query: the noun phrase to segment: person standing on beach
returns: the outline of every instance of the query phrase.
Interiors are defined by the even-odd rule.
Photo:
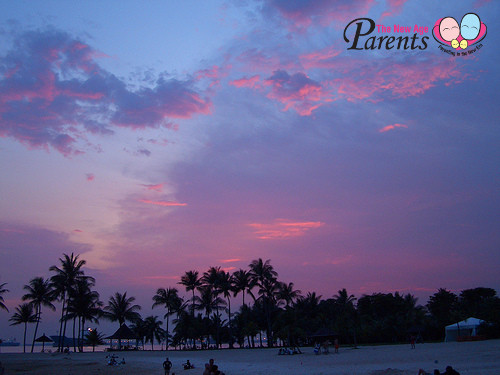
[[[163,367],[165,372],[164,373],[165,375],[169,375],[172,366],[172,362],[170,361],[168,357],[167,357],[165,361],[163,363]]]

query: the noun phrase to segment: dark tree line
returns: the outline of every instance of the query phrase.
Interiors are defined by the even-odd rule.
[[[63,254],[58,264],[49,268],[53,274],[50,278],[34,277],[24,288],[23,303],[18,306],[10,319],[12,325],[24,324],[24,352],[26,347],[27,324],[36,323],[31,348],[32,352],[44,308],[55,310],[56,301],[60,306],[59,332],[61,336],[66,336],[69,321],[75,351],[83,351],[83,344],[94,346],[103,344],[103,335],[94,329],[83,336],[83,328],[88,322],[97,323],[101,317],[118,323],[120,327],[128,321],[145,349],[146,343],[166,343],[165,347],[208,347],[211,342],[217,349],[225,342],[232,349],[236,343],[238,347],[273,346],[277,344],[292,346],[309,344],[311,335],[320,330],[334,331],[344,344],[395,342],[407,342],[409,335],[417,335],[424,340],[443,340],[446,326],[472,316],[490,322],[481,328],[481,333],[493,338],[500,337],[500,300],[494,289],[482,287],[464,290],[457,295],[445,289],[440,289],[430,297],[425,306],[419,305],[412,294],[375,293],[357,298],[343,289],[331,296],[324,298],[314,292],[303,293],[292,284],[279,281],[277,272],[268,260],[257,259],[250,263],[247,270],[240,269],[231,274],[217,266],[211,267],[202,274],[195,270],[186,271],[178,283],[185,288],[189,298],[183,299],[175,287],[159,288],[152,298],[152,308],[163,308],[163,321],[156,316],[149,316],[143,319],[139,313],[141,306],[135,304],[135,298],[118,292],[111,296],[105,306],[94,289],[95,279],[84,272],[85,261],[74,255]],[[8,292],[5,283],[0,285],[0,309],[7,310],[2,295]],[[237,311],[232,307],[237,296],[241,296],[241,305]],[[57,350],[63,350],[62,341]]]

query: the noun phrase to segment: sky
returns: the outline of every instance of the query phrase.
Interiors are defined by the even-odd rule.
[[[0,30],[0,283],[7,283],[5,302],[11,313],[0,311],[0,336],[22,336],[22,328],[8,326],[8,320],[23,294],[23,286],[36,276],[50,277],[49,267],[71,252],[86,260],[85,272],[97,278],[96,289],[105,303],[115,291],[135,296],[145,315],[164,313],[150,308],[156,288],[178,287],[182,295],[187,295],[178,282],[185,272],[219,266],[230,272],[246,268],[254,258],[270,259],[282,282],[291,282],[304,293],[315,291],[326,300],[343,288],[358,297],[376,292],[413,293],[422,305],[440,287],[455,292],[481,286],[500,290],[499,180],[500,144],[498,92],[499,73],[499,3],[494,1],[366,0],[351,2],[337,0],[133,1],[1,1]],[[444,17],[453,17],[459,22],[466,13],[476,13],[488,31],[483,39],[459,52],[433,38],[433,26]],[[358,49],[350,49],[360,17],[392,30],[376,28],[371,34],[359,37]],[[415,36],[415,48],[388,48],[382,37]],[[55,334],[55,316],[46,313],[41,330]],[[376,38],[375,49],[363,48],[370,38]],[[367,33],[369,21],[364,19],[360,33]],[[397,34],[394,25],[410,28]]]

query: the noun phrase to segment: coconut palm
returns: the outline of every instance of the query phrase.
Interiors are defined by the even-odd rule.
[[[191,270],[193,271],[188,271],[181,277],[181,281],[178,283],[185,286],[187,292],[192,291],[192,303],[191,312],[194,317],[195,305],[195,290],[199,289],[201,287],[202,283],[199,277],[199,275],[198,271],[197,271]]]
[[[265,280],[276,279],[278,274],[270,263],[269,259],[264,262],[260,257],[258,260],[254,260],[249,264],[250,269],[249,273],[250,279],[252,283],[260,288]]]
[[[221,294],[227,299],[228,313],[228,320],[229,340],[229,344],[230,348],[233,348],[232,324],[231,321],[231,294],[235,289],[232,276],[228,272],[222,271],[219,275],[219,289]]]
[[[160,326],[164,323],[159,321],[157,316],[149,316],[144,319],[146,334],[146,342],[151,342],[151,349],[152,351],[155,338],[160,344],[165,335],[165,331]]]
[[[27,324],[37,322],[37,317],[33,310],[33,306],[28,303],[24,303],[16,307],[16,311],[13,316],[8,320],[13,323],[10,325],[15,325],[24,324],[23,348],[23,353],[27,352],[26,351],[26,344]]]
[[[78,336],[79,350],[83,352],[83,336],[82,329],[84,329],[86,322],[97,322],[102,313],[102,309],[101,308],[103,304],[99,299],[99,293],[91,290],[93,283],[88,279],[83,278],[77,280],[74,288],[69,290],[67,310],[66,319],[74,319],[73,330],[73,341],[75,344],[75,323],[78,319]]]
[[[142,308],[138,305],[132,303],[135,301],[135,297],[128,297],[126,292],[122,294],[117,291],[114,296],[111,296],[109,300],[108,305],[104,307],[103,316],[111,321],[119,321],[120,328],[126,321],[133,321],[140,318],[140,314],[136,312]],[[121,349],[121,339],[119,339],[119,349]]]
[[[272,347],[273,343],[272,332],[272,324],[271,309],[276,305],[276,295],[278,290],[277,273],[274,269],[269,260],[263,261],[260,257],[258,260],[254,260],[249,264],[250,270],[249,272],[251,283],[259,288],[258,293],[260,295],[259,299],[263,302],[264,312],[266,316],[267,328],[268,346]]]
[[[4,284],[0,284],[0,309],[3,309],[7,311],[8,313],[8,309],[4,303],[4,299],[2,295],[7,292],[10,291],[5,288],[6,283],[2,283]]]
[[[147,329],[145,321],[141,318],[135,319],[130,328],[134,334],[135,334],[139,341],[141,341],[143,351],[144,349],[145,338],[147,334]]]
[[[154,302],[152,306],[153,308],[159,306],[163,306],[168,310],[164,316],[166,319],[166,350],[168,350],[169,340],[169,318],[172,314],[180,309],[182,305],[182,298],[178,296],[178,290],[175,288],[169,288],[165,289],[160,287],[157,291],[155,296],[152,297]]]
[[[56,274],[51,277],[52,286],[56,298],[60,300],[62,304],[61,312],[60,327],[60,338],[65,336],[67,319],[65,319],[67,298],[69,290],[74,287],[78,279],[87,278],[92,282],[96,282],[93,278],[84,276],[82,268],[87,262],[84,260],[79,260],[79,255],[75,256],[72,252],[71,255],[63,254],[63,258],[59,258],[60,266],[53,265],[48,269]],[[60,339],[58,345],[58,351],[61,351],[63,346],[63,340]]]
[[[42,306],[45,306],[52,310],[56,310],[52,302],[54,300],[54,296],[50,281],[46,280],[41,277],[36,277],[30,281],[29,284],[24,286],[24,288],[28,293],[22,296],[22,300],[24,301],[28,300],[31,305],[35,308],[36,320],[36,326],[34,334],[32,343],[31,352],[33,352],[35,340],[39,324],[41,320]]]
[[[90,329],[85,336],[86,342],[87,345],[91,345],[93,349],[93,352],[95,352],[95,346],[102,345],[106,344],[105,343],[103,334],[97,331],[97,329]]]
[[[246,305],[245,302],[245,294],[250,292],[251,286],[249,272],[242,269],[238,269],[240,270],[234,272],[232,276],[234,289],[234,296],[236,297],[239,292],[242,292],[242,305]]]
[[[354,295],[349,295],[345,288],[339,290],[337,295],[333,296],[335,303],[335,307],[337,314],[338,329],[341,330],[347,329],[347,335],[351,329],[352,330],[354,347],[358,346],[357,345],[356,332],[356,326],[355,322],[356,312],[355,303],[356,299]]]
[[[278,300],[284,301],[287,309],[301,294],[301,290],[295,290],[294,288],[294,284],[295,283],[291,282],[287,284],[282,282],[281,282],[279,283],[278,284],[278,291],[277,296]]]

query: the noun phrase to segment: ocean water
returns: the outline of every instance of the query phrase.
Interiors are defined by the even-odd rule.
[[[0,346],[0,353],[23,353],[23,345],[22,343],[18,346]],[[56,352],[58,347],[53,347],[51,343],[46,344],[44,348],[45,352]],[[96,346],[95,349],[96,352],[104,352],[110,345],[102,345],[100,346]],[[34,352],[41,352],[44,345],[35,342]],[[31,341],[26,343],[26,353],[31,353]],[[92,352],[93,348],[90,346],[84,346],[84,352]],[[71,346],[70,351],[73,352],[73,348]]]

